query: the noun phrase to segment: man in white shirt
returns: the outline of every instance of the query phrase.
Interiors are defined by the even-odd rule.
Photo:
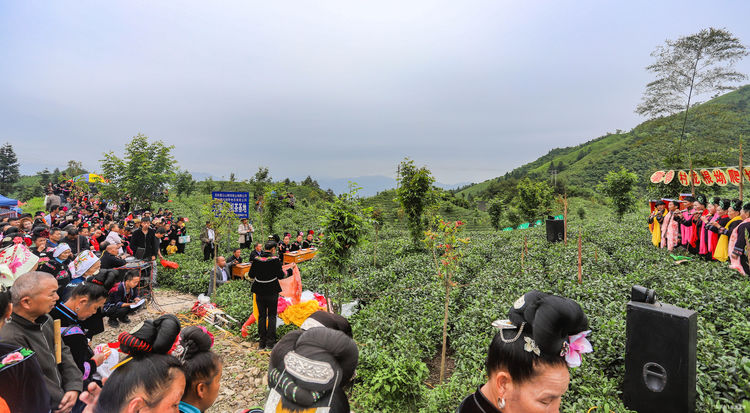
[[[214,257],[214,244],[216,240],[214,229],[212,227],[211,223],[207,221],[205,226],[202,231],[200,237],[204,254],[204,261],[208,261],[209,259]]]
[[[120,230],[119,225],[114,223],[109,226],[109,232],[105,240],[108,244],[112,245],[113,244],[118,246],[118,256],[123,254],[122,244],[122,240],[119,234]]]

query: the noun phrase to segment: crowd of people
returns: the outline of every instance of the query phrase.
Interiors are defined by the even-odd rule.
[[[101,370],[111,351],[108,346],[91,348],[92,338],[104,331],[104,317],[110,328],[118,328],[136,308],[142,271],[126,268],[126,258],[135,254],[150,262],[170,251],[179,253],[180,237],[186,236],[183,219],[174,220],[170,211],[128,211],[127,207],[71,190],[49,204],[49,211],[2,220],[0,262],[0,412],[203,412],[213,405],[220,391],[224,361],[212,351],[213,337],[204,327],[182,325],[173,314],[164,314],[118,336],[118,350],[124,359],[112,369]],[[228,259],[217,256],[213,279],[225,283],[229,278],[228,265],[242,262],[242,249],[252,246],[249,277],[258,307],[259,349],[270,349],[266,405],[244,412],[351,412],[346,393],[354,377],[360,354],[349,322],[342,316],[324,311],[313,312],[298,328],[277,340],[275,319],[281,279],[290,275],[282,269],[283,253],[314,247],[320,240],[313,231],[269,237],[264,243],[252,242],[252,226],[244,221],[238,229],[239,245]],[[578,303],[568,299],[532,290],[519,298],[508,312],[508,319],[492,323],[497,330],[488,350],[486,365],[487,382],[465,398],[458,408],[459,413],[557,411],[570,380],[568,368],[581,365],[581,355],[590,351],[588,321]],[[200,240],[215,241],[208,223]],[[54,326],[59,319],[59,334]],[[178,242],[163,243],[164,238]]]
[[[744,203],[738,199],[725,199],[718,197],[708,198],[701,193],[694,197],[688,196],[682,200],[674,199],[666,199],[657,201],[648,221],[652,235],[651,240],[654,246],[673,251],[677,250],[698,256],[705,260],[712,260],[730,263],[730,267],[745,275],[749,273],[747,239],[750,228],[750,203]]]

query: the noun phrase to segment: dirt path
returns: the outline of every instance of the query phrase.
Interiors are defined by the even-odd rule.
[[[240,337],[214,330],[215,341],[213,351],[220,355],[224,362],[220,393],[215,403],[208,411],[214,413],[232,413],[238,410],[262,405],[267,394],[267,370],[269,353],[257,351],[257,343],[243,341]],[[156,302],[160,308],[150,305],[134,314],[130,315],[131,322],[127,324],[121,324],[117,330],[108,326],[105,320],[105,331],[94,337],[94,344],[116,341],[119,333],[123,331],[129,331],[144,320],[155,318],[164,313],[170,313],[178,315],[183,326],[197,324],[201,321],[188,314],[197,297],[188,294],[184,294],[169,290],[156,289],[155,294]]]

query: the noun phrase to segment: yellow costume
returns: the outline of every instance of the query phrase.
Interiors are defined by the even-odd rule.
[[[719,261],[724,262],[728,260],[729,254],[728,248],[729,240],[729,236],[722,234],[719,238],[716,248],[714,252],[713,258]],[[737,216],[726,222],[728,223],[724,226],[725,230],[729,228],[731,223],[742,219],[738,216]]]

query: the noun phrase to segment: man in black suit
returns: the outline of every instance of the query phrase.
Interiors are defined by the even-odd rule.
[[[282,289],[278,280],[284,277],[281,260],[276,254],[277,245],[275,241],[268,241],[265,245],[265,251],[261,255],[254,258],[249,272],[249,276],[254,279],[251,287],[251,291],[255,296],[259,314],[258,323],[258,330],[260,338],[259,345],[259,349],[268,348],[272,348],[276,340],[276,321],[278,297]]]

